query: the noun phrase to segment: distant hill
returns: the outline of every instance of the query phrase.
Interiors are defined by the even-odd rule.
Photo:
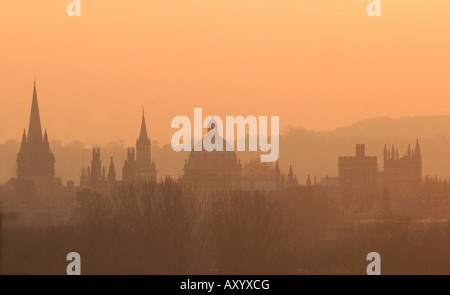
[[[381,139],[390,137],[405,138],[417,138],[428,139],[444,137],[450,137],[450,116],[431,116],[409,117],[398,118],[396,119],[385,117],[380,117],[359,121],[349,126],[344,127],[326,132],[337,136],[362,136],[373,139]]]

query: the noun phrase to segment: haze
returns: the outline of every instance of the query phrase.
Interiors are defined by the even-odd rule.
[[[193,116],[193,107],[203,107],[204,114],[229,115],[279,115],[281,127],[292,125],[314,130],[331,130],[366,118],[382,116],[394,117],[447,114],[450,106],[448,82],[450,78],[449,1],[382,1],[382,17],[371,18],[366,15],[367,0],[340,1],[260,0],[194,0],[126,1],[82,0],[82,17],[69,18],[64,11],[69,1],[57,0],[37,1],[0,1],[0,36],[0,143],[12,138],[18,140],[28,123],[34,75],[36,77],[42,122],[50,137],[67,143],[76,140],[89,144],[102,144],[122,138],[128,146],[133,144],[138,134],[142,108],[144,104],[150,137],[162,143],[169,143],[174,130],[170,129],[170,121],[177,115]]]

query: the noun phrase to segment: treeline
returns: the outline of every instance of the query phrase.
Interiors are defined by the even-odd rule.
[[[381,253],[382,273],[450,273],[450,259],[447,254],[450,249],[450,228],[447,224],[411,232],[411,221],[404,220],[372,224],[366,228],[343,228],[332,199],[319,187],[299,187],[275,193],[245,192],[233,190],[201,194],[188,190],[173,180],[167,179],[159,184],[148,184],[141,187],[123,187],[109,197],[99,195],[88,190],[78,192],[78,206],[74,213],[71,224],[54,228],[33,229],[27,228],[3,229],[3,272],[9,274],[64,274],[68,263],[65,259],[68,252],[78,252],[81,256],[81,274],[364,274],[367,264],[366,255],[373,251]]]

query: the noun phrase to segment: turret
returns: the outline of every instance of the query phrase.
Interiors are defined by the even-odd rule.
[[[24,127],[22,139],[22,143],[26,142],[27,138],[26,140],[26,131]]]
[[[113,157],[111,157],[111,159],[108,173],[107,180],[111,182],[116,181],[116,176],[115,169],[113,161]]]
[[[415,157],[417,158],[421,158],[421,152],[420,148],[419,141],[420,140],[416,139],[415,152]]]
[[[290,167],[288,175],[287,181],[286,183],[287,187],[292,187],[297,185],[298,183],[299,182],[295,179],[292,167],[292,165],[290,165]]]
[[[365,144],[356,144],[356,157],[365,157]]]
[[[80,184],[82,184],[85,180],[86,182],[87,177],[86,172],[86,168],[83,167],[81,170]]]

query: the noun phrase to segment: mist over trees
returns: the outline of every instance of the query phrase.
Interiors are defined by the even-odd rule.
[[[122,187],[110,198],[84,189],[77,194],[77,205],[69,224],[42,228],[12,227],[2,229],[2,272],[9,274],[64,274],[67,263],[65,259],[67,253],[75,251],[81,254],[82,274],[365,274],[367,253],[377,251],[382,257],[382,274],[445,274],[450,272],[450,222],[421,224],[407,218],[395,217],[390,219],[344,226],[332,197],[323,188],[299,186],[274,193],[246,192],[236,190],[214,191],[206,195],[189,190],[169,177],[162,182],[148,184],[138,188],[132,186]],[[340,227],[334,234],[329,231]]]

